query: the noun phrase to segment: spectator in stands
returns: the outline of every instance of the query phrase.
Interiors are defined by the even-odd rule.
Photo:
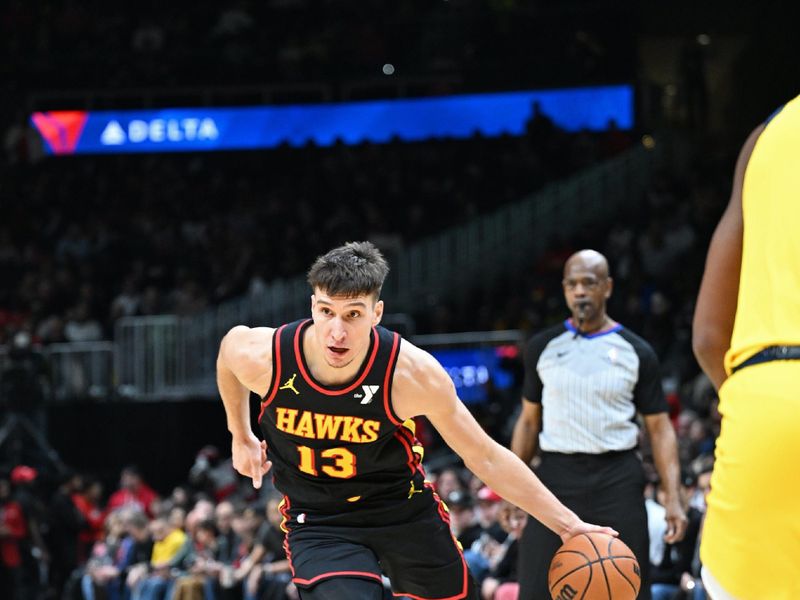
[[[27,114],[21,112],[9,127],[3,139],[3,145],[8,162],[13,165],[22,165],[36,163],[45,155],[41,138],[31,125]]]
[[[173,570],[180,570],[187,566],[189,557],[192,552],[192,543],[184,531],[171,525],[167,519],[158,517],[150,523],[150,533],[153,540],[153,547],[149,565],[143,567],[141,577],[130,586],[133,600],[162,600],[168,596],[173,584]]]
[[[653,600],[673,600],[681,590],[681,581],[687,573],[691,573],[691,567],[698,545],[698,537],[702,513],[693,507],[689,507],[687,514],[688,523],[686,533],[682,540],[671,544],[664,541],[666,527],[664,501],[665,503],[665,492],[656,480],[650,487],[650,495],[646,499],[646,507],[648,515],[648,526],[650,533],[651,591]]]
[[[72,496],[80,491],[85,483],[77,472],[67,472],[62,477],[61,483],[53,495],[49,505],[48,518],[48,543],[52,556],[52,563],[50,577],[50,582],[56,590],[61,590],[64,584],[73,571],[86,557],[79,557],[79,535],[87,525],[85,518],[74,502]]]
[[[450,528],[463,550],[465,559],[470,571],[477,581],[481,580],[488,569],[488,563],[480,553],[471,548],[479,541],[483,531],[475,516],[473,499],[469,492],[459,489],[451,492],[445,499],[450,515]]]
[[[690,572],[684,572],[680,583],[681,589],[690,600],[707,600],[707,596],[702,578],[701,579],[702,563],[700,557],[700,545],[707,508],[707,497],[711,490],[711,481],[714,463],[713,459],[704,460],[697,472],[697,489],[703,501],[697,506],[691,507],[701,515],[699,530],[696,537],[696,543],[692,557]]]
[[[229,501],[224,501],[217,504],[214,514],[216,524],[218,532],[219,558],[223,563],[230,564],[234,561],[240,542],[239,538],[233,528],[233,523],[236,513],[234,505]]]
[[[223,582],[227,590],[233,586],[233,571],[238,560],[242,554],[241,550],[242,542],[233,525],[236,518],[236,509],[231,501],[223,500],[213,510],[213,518],[217,535],[213,545],[213,552],[206,552],[204,561],[199,562],[195,572],[204,576],[204,588],[208,597],[218,597],[222,591]],[[212,515],[206,515],[203,508],[198,513],[199,502],[191,512],[202,516],[203,521],[209,519]]]
[[[64,327],[64,335],[67,342],[80,342],[97,341],[102,340],[104,336],[101,324],[91,316],[88,302],[82,301],[69,311],[66,323]]]
[[[632,142],[629,134],[619,128],[617,121],[612,118],[608,121],[606,129],[601,136],[599,144],[599,148],[600,154],[604,157],[612,157],[630,148]]]
[[[469,549],[472,545],[480,536],[482,529],[475,517],[473,497],[467,492],[463,490],[454,490],[444,499],[450,513],[450,525],[453,534],[465,550]]]
[[[464,546],[465,558],[476,581],[480,585],[483,580],[489,573],[492,567],[492,557],[496,555],[498,548],[508,537],[498,520],[503,499],[484,484],[477,491],[478,505],[475,510],[474,525],[465,532],[468,536],[473,538],[469,546]]]
[[[187,515],[186,511],[183,507],[175,506],[170,507],[166,519],[170,527],[179,530],[186,531],[186,521]]]
[[[187,515],[187,520],[190,524],[210,519],[214,519],[215,515],[215,511],[217,508],[213,502],[205,497],[201,496],[200,495]]]
[[[136,519],[127,515],[123,509],[108,514],[104,522],[105,535],[92,546],[88,560],[80,577],[80,587],[83,600],[93,600],[97,597],[106,597],[110,600],[122,600],[123,584],[126,568],[134,561],[143,562],[150,551],[149,545],[141,550],[141,556],[139,561],[134,556],[136,552],[130,552],[136,542],[129,532],[131,525],[129,521]],[[142,518],[141,529],[146,535],[147,519]],[[65,597],[74,597],[68,588],[65,592]]]
[[[158,315],[167,311],[166,306],[161,292],[156,286],[151,284],[145,287],[138,306],[138,316]]]
[[[207,445],[199,451],[189,473],[189,480],[197,491],[201,491],[210,495],[218,502],[223,500],[236,492],[240,480],[232,465],[230,457],[221,457],[219,450],[215,446]]]
[[[261,512],[256,507],[245,506],[235,512],[232,522],[232,527],[238,538],[238,545],[234,552],[233,560],[230,566],[222,571],[220,581],[223,588],[241,588],[243,581],[248,575],[255,564],[256,534],[261,522]]]
[[[528,519],[528,514],[518,508],[514,508],[503,518],[503,527],[506,531],[508,537],[501,543],[492,543],[487,550],[489,569],[488,575],[484,579],[481,586],[481,595],[483,600],[516,600],[519,592],[519,585],[517,579],[518,549],[518,542]]]
[[[79,541],[78,556],[80,561],[85,561],[93,544],[101,539],[105,533],[105,515],[103,509],[103,485],[97,478],[83,476],[82,485],[72,496],[72,501],[82,515],[86,525],[79,534]]]
[[[133,316],[138,313],[141,296],[138,289],[135,275],[131,274],[124,280],[121,291],[113,300],[110,306],[109,313],[110,318],[113,322],[119,318]]]
[[[437,492],[441,498],[447,498],[454,492],[458,490],[463,491],[465,487],[458,469],[454,468],[445,468],[437,476],[435,480],[435,484]]]
[[[266,522],[262,523],[257,533],[255,546],[248,558],[252,566],[244,579],[244,600],[284,600],[286,587],[290,581],[290,567],[284,546],[284,534],[280,527],[283,517],[280,511],[281,496],[274,494],[268,498],[265,507]],[[243,564],[239,569],[242,574],[246,573],[248,565]]]
[[[216,527],[212,519],[206,519],[187,526],[187,531],[191,531],[193,553],[188,565],[188,573],[179,576],[175,582],[172,600],[189,600],[193,598],[217,599],[216,591],[209,583],[218,579],[219,571],[219,564],[216,558],[218,549]]]
[[[527,135],[537,149],[542,150],[548,147],[553,135],[557,129],[551,117],[545,113],[539,101],[533,101],[532,106],[531,115],[526,123],[526,131]]]
[[[109,512],[122,507],[134,507],[144,512],[149,516],[152,516],[153,503],[159,498],[156,492],[145,483],[137,466],[129,465],[122,470],[120,478],[120,488],[110,496],[106,509]]]
[[[190,502],[189,490],[188,486],[182,485],[175,486],[168,500],[173,508],[177,507],[185,510],[188,519],[188,514],[191,509]]]
[[[27,550],[25,542],[28,535],[27,522],[21,505],[12,497],[10,481],[5,477],[0,477],[0,589],[6,590],[9,600],[24,600],[28,597],[23,580],[23,553]]]
[[[122,552],[123,557],[120,565],[121,577],[127,591],[146,575],[152,555],[153,539],[151,535],[149,517],[142,511],[135,508],[122,509],[128,537],[123,543]]]
[[[487,534],[492,539],[498,542],[502,542],[506,539],[507,535],[500,523],[499,518],[502,501],[500,496],[487,486],[483,486],[478,490],[476,515],[478,524],[481,528],[482,534]]]
[[[39,477],[37,470],[25,465],[18,465],[11,470],[10,478],[13,488],[12,498],[21,509],[26,524],[25,531],[26,535],[20,541],[21,569],[22,573],[21,577],[22,589],[20,597],[26,599],[30,597],[35,597],[43,583],[41,575],[40,564],[50,565],[51,556],[44,538],[47,510],[36,489],[36,484]]]

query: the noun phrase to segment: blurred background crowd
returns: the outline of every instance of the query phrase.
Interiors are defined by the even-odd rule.
[[[13,333],[25,329],[40,343],[110,340],[115,319],[126,316],[171,313],[182,315],[198,314],[213,304],[254,292],[273,279],[300,274],[313,259],[344,239],[373,239],[389,251],[517,200],[546,184],[625,150],[631,144],[628,135],[619,131],[569,134],[551,125],[547,137],[537,131],[550,121],[543,113],[529,137],[349,146],[340,144],[332,148],[284,148],[268,152],[76,158],[9,167],[5,184],[10,195],[23,201],[10,204],[0,229],[0,275],[7,284],[0,292],[0,343],[7,343]]]
[[[268,484],[258,492],[237,476],[228,458],[211,445],[200,449],[185,478],[162,494],[151,488],[136,465],[124,466],[114,489],[107,489],[98,478],[67,468],[52,489],[34,468],[18,465],[0,479],[0,561],[0,587],[14,598],[114,599],[297,600],[284,545],[282,496]],[[502,499],[468,470],[451,463],[429,474],[436,491],[448,506],[451,531],[462,546],[468,564],[485,600],[516,598],[517,543],[528,516],[517,508],[508,519],[501,519]],[[716,412],[705,421],[686,409],[677,420],[685,468],[681,490],[689,507],[688,537],[676,545],[663,544],[664,522],[659,483],[652,470],[645,494],[651,538],[650,558],[653,570],[654,598],[705,598],[690,595],[700,574],[697,550],[713,458],[713,427],[720,422]],[[392,597],[387,579],[386,598]]]

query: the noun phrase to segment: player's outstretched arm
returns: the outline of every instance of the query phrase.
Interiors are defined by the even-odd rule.
[[[729,203],[713,235],[709,248],[704,272],[694,314],[692,342],[694,353],[701,367],[718,390],[727,377],[724,365],[724,357],[730,346],[738,300],[739,279],[740,275],[743,237],[742,194],[746,167],[759,136],[764,128],[762,124],[752,132],[741,149],[736,165],[732,190]]]
[[[251,390],[263,397],[267,392],[272,372],[271,342],[274,331],[269,328],[250,328],[243,326],[237,326],[230,330],[222,340],[217,360],[217,384],[225,409],[228,429],[232,436],[232,459],[234,468],[243,475],[252,478],[254,487],[260,489],[263,477],[271,466],[266,457],[266,443],[256,437],[251,428],[249,397]]]
[[[466,466],[501,496],[523,509],[559,535],[564,541],[580,533],[595,531],[616,535],[615,530],[586,523],[558,500],[517,456],[491,439],[483,430],[457,396],[452,380],[436,360],[427,353],[404,341],[396,369],[392,393],[394,409],[402,419],[422,415],[426,416],[445,441],[464,461]]]

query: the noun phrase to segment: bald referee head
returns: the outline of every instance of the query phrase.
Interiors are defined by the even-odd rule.
[[[565,264],[562,284],[567,305],[571,311],[575,328],[584,333],[591,333],[599,330],[607,325],[606,303],[612,292],[613,281],[609,274],[609,268],[607,259],[597,251],[590,249],[584,249],[572,255]]]

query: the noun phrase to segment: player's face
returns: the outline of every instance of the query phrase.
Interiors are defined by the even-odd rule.
[[[312,316],[314,323],[316,340],[327,364],[335,368],[345,368],[357,359],[362,360],[369,346],[371,329],[380,322],[383,310],[383,301],[378,301],[371,295],[352,297],[331,296],[317,288],[312,298]]]
[[[582,264],[578,260],[566,268],[562,284],[566,302],[575,320],[589,323],[604,317],[606,302],[611,295],[612,281],[605,273],[596,268]]]

